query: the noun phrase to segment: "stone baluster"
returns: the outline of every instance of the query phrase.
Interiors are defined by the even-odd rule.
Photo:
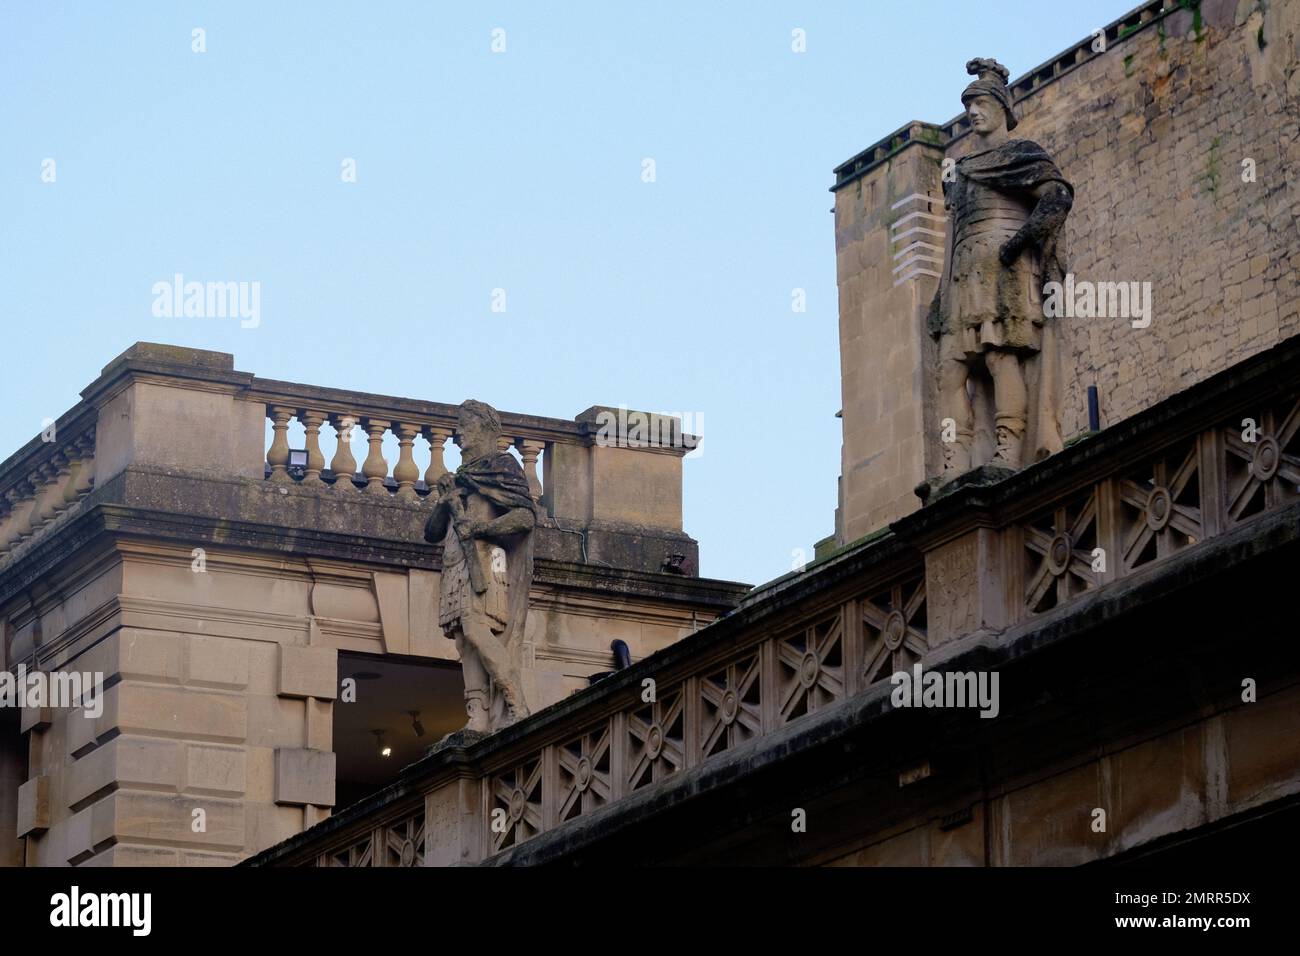
[[[30,537],[33,532],[32,520],[34,507],[36,503],[35,496],[38,485],[38,476],[34,474],[25,477],[15,486],[20,496],[16,509],[18,517],[14,526],[13,539],[15,543],[20,542]]]
[[[530,495],[535,502],[539,502],[542,496],[543,491],[541,483],[537,473],[537,463],[544,447],[544,443],[521,438],[517,442],[517,446],[520,450],[524,471],[530,491]]]
[[[334,489],[350,491],[355,489],[352,478],[356,470],[357,464],[351,449],[352,432],[357,423],[356,416],[335,414],[330,416],[330,423],[336,431],[338,442],[336,451],[330,465],[335,477]]]
[[[393,470],[393,476],[398,484],[397,496],[407,500],[418,500],[414,486],[419,477],[419,470],[413,459],[413,441],[421,432],[420,425],[399,424],[394,427],[399,440],[399,458]]]
[[[60,514],[68,509],[75,498],[74,486],[80,471],[80,455],[75,442],[60,451],[61,467],[58,484],[58,490],[53,500],[53,507],[55,514]]]
[[[0,525],[0,556],[6,555],[10,549],[11,529],[15,521],[16,492],[12,489],[5,493],[3,500],[0,500]]]
[[[430,445],[430,463],[424,475],[424,480],[427,487],[436,494],[436,485],[438,480],[442,475],[447,473],[444,457],[444,447],[447,440],[452,435],[452,429],[434,425],[426,425],[423,430],[424,436]]]
[[[369,450],[361,471],[368,481],[362,490],[366,493],[374,495],[388,494],[384,484],[388,474],[388,464],[382,453],[382,445],[383,435],[391,423],[383,420],[367,418],[363,424],[368,436]]]
[[[51,492],[58,489],[54,483],[58,473],[58,468],[51,458],[39,466],[36,471],[35,494],[30,516],[30,526],[33,533],[41,529],[48,521],[53,512],[50,500]]]
[[[498,452],[508,452],[514,443],[514,440],[503,435],[498,437]]]
[[[289,458],[289,447],[287,435],[288,422],[294,413],[293,409],[281,406],[272,406],[270,416],[273,422],[273,441],[267,453],[267,460],[272,469],[269,480],[276,482],[288,482],[292,480],[287,470]]]
[[[313,486],[322,485],[321,473],[324,467],[324,461],[319,442],[320,429],[327,417],[324,412],[308,409],[298,410],[298,417],[304,426],[307,461],[303,484]]]
[[[95,453],[94,436],[92,432],[78,440],[74,447],[79,467],[75,476],[70,482],[72,501],[79,499],[89,492],[94,484],[94,473]]]
[[[59,504],[59,510],[65,510],[71,507],[76,501],[80,494],[78,488],[84,475],[88,477],[93,470],[91,463],[86,457],[85,446],[79,440],[67,449],[67,454],[69,461],[69,474],[63,488],[62,500]]]
[[[38,500],[37,513],[39,522],[42,526],[52,521],[59,513],[64,493],[64,484],[68,475],[69,465],[66,453],[61,449],[56,451],[43,470],[48,477],[46,486]]]

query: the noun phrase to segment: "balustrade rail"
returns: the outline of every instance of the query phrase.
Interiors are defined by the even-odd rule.
[[[95,420],[91,411],[79,405],[58,421],[51,424],[35,439],[0,466],[0,562],[7,560],[12,554],[53,526],[62,515],[75,510],[78,502],[90,492],[94,484]]]
[[[458,406],[306,386],[259,379],[248,397],[265,402],[273,436],[266,453],[267,479],[276,482],[298,481],[307,486],[332,485],[347,492],[357,488],[370,495],[390,495],[409,501],[425,495],[447,471],[444,454],[446,442],[455,435]],[[537,468],[548,448],[559,442],[577,445],[589,444],[588,429],[574,421],[505,413],[502,418],[501,450],[517,450],[534,500],[541,501],[545,490]],[[290,468],[289,422],[296,419],[305,432],[305,462]],[[327,467],[321,445],[322,427],[327,425],[334,433],[337,448]],[[350,442],[357,427],[366,437],[367,452],[359,470]],[[414,458],[415,440],[426,441],[430,460],[422,476]],[[397,440],[398,456],[392,463],[384,456],[384,435],[390,434]]]

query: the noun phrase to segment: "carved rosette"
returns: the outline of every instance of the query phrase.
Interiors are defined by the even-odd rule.
[[[1120,508],[1120,545],[1124,571],[1131,571],[1161,557],[1169,556],[1202,539],[1204,532],[1200,495],[1199,450],[1195,440],[1167,451],[1118,481]]]
[[[894,673],[907,670],[928,652],[925,577],[921,575],[910,580],[900,582],[881,592],[861,601],[864,647],[861,685],[865,687]]]
[[[535,758],[491,779],[490,792],[489,831],[493,853],[519,844],[540,832],[543,828],[542,805],[542,760]]]
[[[776,647],[777,673],[777,710],[779,721],[784,723],[808,713],[812,713],[844,697],[845,688],[843,629],[838,615],[778,641]]]
[[[630,714],[627,720],[628,754],[627,791],[632,791],[648,785],[683,769],[685,765],[685,698],[680,686]]]
[[[1088,494],[1057,507],[1022,526],[1025,564],[1025,606],[1032,613],[1040,613],[1052,609],[1084,591],[1096,588],[1101,578],[1092,570],[1093,552],[1098,546],[1098,517],[1097,494],[1095,489]]]
[[[592,729],[571,741],[556,748],[556,757],[558,768],[558,800],[557,815],[560,823],[591,812],[612,800],[611,739],[610,728],[606,725]]]
[[[1233,524],[1300,498],[1300,402],[1291,400],[1256,414],[1242,415],[1255,423],[1255,430],[1244,427],[1240,419],[1225,426],[1222,433],[1226,456],[1226,513],[1229,523]]]
[[[708,757],[730,749],[762,732],[761,697],[761,656],[757,653],[751,653],[700,679],[701,726],[700,739],[702,756]]]
[[[425,814],[421,811],[411,817],[385,828],[386,848],[385,864],[392,867],[412,867],[424,865],[425,823]]]

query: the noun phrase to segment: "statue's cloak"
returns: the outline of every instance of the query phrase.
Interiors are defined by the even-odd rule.
[[[1051,182],[1061,183],[1073,198],[1074,190],[1046,151],[1031,140],[1015,139],[988,150],[970,154],[958,161],[956,171],[958,175],[1006,193],[1024,194]],[[1045,209],[1042,202],[1029,219],[1029,236],[1040,252],[1039,289],[1048,281],[1063,282],[1065,266],[1058,252],[1059,235],[1070,205],[1056,209],[1056,204],[1048,202]],[[949,184],[944,183],[945,192]]]
[[[462,464],[455,474],[455,483],[468,491],[481,495],[503,510],[525,509],[536,518],[538,513],[522,468],[516,459],[507,452],[499,452]],[[534,533],[528,532],[497,543],[506,553],[509,611],[509,623],[502,637],[503,643],[514,654],[523,638],[533,572]],[[466,559],[473,561],[478,549],[467,549]],[[486,588],[475,585],[475,590],[480,593]]]

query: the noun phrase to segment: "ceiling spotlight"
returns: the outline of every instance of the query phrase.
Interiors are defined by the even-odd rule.
[[[385,732],[382,730],[372,730],[376,737],[380,756],[386,758],[392,756],[392,748],[385,743]]]
[[[412,729],[417,737],[423,737],[426,731],[424,726],[419,719],[419,711],[407,711],[412,718]]]

